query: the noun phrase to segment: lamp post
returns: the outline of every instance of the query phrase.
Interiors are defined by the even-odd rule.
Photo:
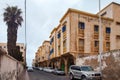
[[[24,9],[25,7],[25,67],[26,65],[26,54],[27,46],[27,42],[26,29],[26,0],[25,1],[24,3],[25,5]]]
[[[103,35],[102,30],[101,19],[101,15],[99,12],[99,29],[100,29],[99,32],[100,30],[99,35],[99,69],[102,75],[102,59],[101,61],[102,56],[103,46]],[[99,10],[100,13],[101,6],[101,0],[99,0]]]

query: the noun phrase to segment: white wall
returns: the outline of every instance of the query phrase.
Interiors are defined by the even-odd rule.
[[[0,80],[17,80],[18,76],[21,74],[24,69],[23,66],[23,64],[19,62],[10,56],[6,54],[1,54],[1,51],[0,54]]]

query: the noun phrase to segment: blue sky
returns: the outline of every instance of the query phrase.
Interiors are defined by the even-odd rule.
[[[31,66],[32,60],[35,56],[35,52],[36,52],[39,46],[41,46],[42,42],[45,40],[49,40],[50,33],[54,27],[56,27],[59,23],[59,21],[68,9],[68,8],[72,8],[88,12],[96,14],[99,10],[99,0],[27,0],[27,14],[26,18],[27,28],[26,26],[27,32],[27,63],[30,67]],[[7,27],[3,21],[3,17],[4,7],[5,9],[8,5],[11,6],[18,6],[18,8],[21,8],[23,12],[22,17],[23,15],[23,19],[25,15],[24,2],[24,0],[0,0],[0,6],[1,4],[0,11],[0,42],[7,42]],[[23,21],[22,27],[19,27],[18,32],[18,38],[17,42],[24,43],[25,43],[25,26]],[[115,2],[120,3],[120,0],[101,0],[101,9],[108,5],[110,3],[114,1]]]

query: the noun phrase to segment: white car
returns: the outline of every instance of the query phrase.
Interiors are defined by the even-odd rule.
[[[54,69],[53,74],[60,75],[65,75],[65,72],[60,69]]]
[[[48,72],[53,72],[55,70],[53,68],[49,67],[45,67],[43,70],[43,71]]]
[[[71,66],[70,66],[69,70],[69,74],[70,80],[73,80],[74,78],[84,80],[102,80],[101,73],[99,72],[94,71],[92,67],[90,66],[79,66],[73,65]]]
[[[33,68],[32,67],[28,67],[27,70],[29,72],[33,72]]]
[[[44,69],[41,67],[39,67],[39,70],[42,71]]]

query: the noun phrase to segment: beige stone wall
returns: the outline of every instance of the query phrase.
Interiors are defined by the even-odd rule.
[[[117,39],[116,41],[116,36],[119,35],[120,35],[120,25],[117,25],[116,22],[120,22],[120,14],[119,16],[120,8],[120,4],[114,3],[115,2],[112,3],[105,8],[100,12],[98,13],[101,14],[102,14],[106,12],[106,14],[102,16],[107,17],[115,19],[114,20],[111,25],[111,31],[110,40],[111,44],[109,45],[111,45],[110,49],[112,50],[116,49],[120,49],[119,43],[120,44],[120,40],[118,41]]]
[[[99,41],[99,33],[98,35],[98,39],[94,39],[94,25],[98,25],[99,27],[99,20],[98,22],[99,18],[97,17],[89,16],[84,14],[74,13],[76,12],[71,12],[70,21],[70,51],[78,53],[80,53],[82,52],[79,52],[79,44],[78,40],[80,39],[84,39],[84,53],[83,51],[84,55],[85,53],[88,54],[97,54],[95,53],[94,52],[94,42],[95,40]],[[103,42],[103,46],[105,46],[105,41],[106,43],[105,37],[106,33],[105,31],[106,27],[111,27],[111,24],[109,24],[111,21],[103,19],[102,20],[102,30]],[[83,37],[80,36],[78,32],[78,22],[83,22],[85,24],[84,35]],[[103,51],[104,49],[106,47],[103,47]],[[100,34],[100,31],[99,32]]]
[[[48,57],[50,52],[49,47],[50,49],[50,42],[48,41],[44,41],[42,47],[43,45],[42,51],[43,49],[43,53],[42,54],[44,58],[44,60],[48,60]]]
[[[78,14],[76,14],[72,12],[71,11],[70,18],[70,51],[72,52],[76,52],[77,50],[77,34],[78,20]]]
[[[54,38],[54,41],[52,42],[52,45],[50,45],[50,51],[51,49],[54,49],[53,53],[50,55],[50,59],[54,58],[56,56],[56,28],[54,28],[50,36],[50,41],[52,38]],[[52,45],[53,45],[53,46]]]
[[[102,68],[103,80],[120,80],[120,73],[119,75],[120,69],[120,50],[115,50],[102,54]],[[76,61],[76,65],[90,65],[97,71],[99,71],[99,55],[96,55],[92,56],[80,58],[77,58]]]
[[[24,69],[23,64],[19,62],[10,56],[6,54],[1,54],[1,50],[0,52],[0,80],[18,80],[18,78],[22,73]]]
[[[70,46],[71,48],[70,43],[70,14],[66,15],[66,16],[60,24],[61,24],[60,30],[61,29],[62,30],[62,28],[65,24],[66,26],[66,52],[63,53],[63,39],[64,41],[63,37],[63,33],[61,30],[61,54],[63,54],[69,52],[70,52]]]

